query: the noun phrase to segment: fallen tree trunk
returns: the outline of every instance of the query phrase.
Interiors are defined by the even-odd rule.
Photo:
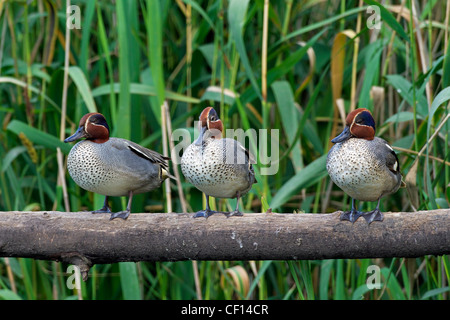
[[[450,253],[450,209],[397,213],[386,212],[384,222],[374,222],[368,225],[363,218],[354,223],[339,220],[340,211],[330,214],[290,214],[262,213],[246,214],[242,217],[227,218],[221,214],[215,214],[207,219],[201,218],[193,219],[191,214],[160,213],[148,214],[132,213],[126,221],[119,219],[109,221],[109,214],[92,214],[88,212],[0,212],[0,257],[25,257],[48,260],[55,260],[79,265],[85,278],[92,264],[126,261],[226,260],[290,260],[313,259],[404,257],[416,257],[426,255],[441,255]]]

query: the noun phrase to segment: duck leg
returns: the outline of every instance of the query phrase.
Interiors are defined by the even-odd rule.
[[[379,209],[381,197],[378,201],[376,208],[373,210],[362,214],[365,220],[366,220],[368,224],[372,223],[374,221],[383,221],[384,217],[382,213]]]
[[[236,194],[236,196],[237,202],[236,207],[234,211],[229,213],[226,213],[227,218],[231,216],[243,216],[242,212],[239,211],[239,205],[240,193],[239,190]]]
[[[105,196],[104,204],[102,208],[98,210],[92,211],[93,214],[100,213],[111,213],[111,209],[108,204],[108,196]]]
[[[356,210],[355,205],[355,199],[352,198],[352,207],[350,211],[344,211],[340,217],[340,220],[347,220],[353,223],[364,213],[361,212]]]
[[[210,209],[209,202],[209,196],[206,194],[205,193],[206,199],[206,208],[207,209],[196,212],[196,214],[192,217],[196,218],[199,217],[203,217],[207,218],[213,214],[217,212]]]
[[[125,220],[127,219],[131,211],[131,205],[133,196],[133,192],[131,190],[129,193],[129,198],[126,210],[114,213],[111,214],[110,220],[112,220],[118,218]]]

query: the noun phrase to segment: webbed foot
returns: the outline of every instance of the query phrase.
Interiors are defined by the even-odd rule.
[[[374,221],[383,221],[384,217],[381,211],[377,208],[373,210],[365,213],[363,214],[362,215],[367,222],[369,224],[373,222]]]
[[[238,210],[235,210],[235,211],[227,213],[225,213],[226,217],[228,218],[232,216],[243,216],[243,213]]]
[[[351,209],[353,210],[349,211],[346,211],[341,214],[340,219],[341,220],[347,220],[353,223],[362,215],[363,215],[363,213],[359,211]]]
[[[92,211],[92,214],[103,213],[111,213],[111,210],[109,206],[103,206],[102,208],[98,210]]]
[[[217,213],[217,211],[215,211],[208,209],[203,210],[199,211],[194,214],[193,218],[203,217],[207,218],[215,213]]]
[[[93,214],[102,213],[110,213],[112,212],[111,209],[108,204],[108,196],[105,196],[104,203],[103,207],[102,208],[98,210],[92,211]]]
[[[124,220],[125,220],[129,217],[130,211],[128,210],[124,211],[122,211],[114,213],[111,214],[110,220],[117,219],[115,218],[120,218]]]

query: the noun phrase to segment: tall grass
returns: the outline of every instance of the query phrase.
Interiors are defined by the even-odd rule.
[[[207,104],[216,107],[227,128],[279,129],[279,169],[275,175],[262,175],[263,164],[256,166],[258,183],[241,202],[245,212],[265,212],[269,207],[278,212],[329,212],[349,208],[350,199],[330,182],[324,166],[331,139],[340,129],[343,115],[356,107],[366,107],[373,111],[377,125],[377,134],[390,142],[398,153],[404,178],[410,186],[383,200],[381,209],[385,211],[411,211],[449,207],[450,189],[448,101],[450,97],[449,7],[447,1],[386,1],[383,6],[374,1],[210,0],[70,1],[81,9],[81,29],[70,30],[70,42],[66,43],[66,1],[60,0],[0,1],[0,168],[0,210],[91,210],[101,206],[103,198],[80,189],[65,173],[65,182],[57,177],[59,170],[64,169],[64,161],[58,161],[57,148],[66,156],[71,147],[61,142],[61,136],[73,132],[81,116],[88,111],[99,111],[105,115],[115,136],[126,138],[163,153],[169,153],[170,130],[192,127],[200,112]],[[67,287],[67,264],[19,258],[0,258],[0,299],[397,299],[449,299],[450,260],[448,256],[426,256],[414,259],[349,259],[314,261],[220,261],[137,263],[122,263],[94,266],[79,292]],[[147,194],[135,196],[132,212],[199,211],[204,205],[203,195],[182,178],[179,191],[174,184]],[[370,290],[366,283],[370,265],[379,267],[381,287]],[[235,200],[216,200],[215,207],[230,208]],[[373,11],[380,13],[380,29],[372,28]],[[125,199],[115,198],[113,208],[125,207]],[[373,209],[374,203],[363,203],[361,210]],[[64,67],[66,58],[70,66]]]

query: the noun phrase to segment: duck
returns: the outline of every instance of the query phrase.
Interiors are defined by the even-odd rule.
[[[254,183],[256,183],[255,174],[253,166],[255,162],[249,151],[245,148],[237,141],[233,139],[223,137],[223,124],[214,108],[212,107],[206,107],[200,114],[198,125],[200,133],[197,139],[185,149],[180,162],[182,172],[188,182],[192,184],[198,189],[206,195],[206,208],[195,213],[193,218],[202,217],[207,218],[218,211],[211,210],[209,203],[209,197],[220,198],[236,198],[237,202],[235,210],[231,212],[221,212],[228,217],[244,215],[239,210],[239,199],[250,191]]]
[[[70,150],[67,161],[67,168],[70,175],[77,185],[88,191],[100,194],[105,196],[104,204],[101,209],[93,211],[91,213],[111,213],[110,220],[118,218],[125,220],[130,216],[133,195],[147,192],[159,188],[167,178],[174,178],[169,172],[168,165],[166,161],[170,159],[152,150],[143,147],[131,141],[120,138],[110,137],[110,129],[104,116],[100,113],[87,113],[80,119],[78,128],[74,134],[63,141],[67,143],[83,139],[74,145]],[[113,213],[108,203],[108,197],[128,196],[128,202],[126,210]]]
[[[383,221],[384,216],[380,209],[380,202],[382,198],[396,192],[404,183],[402,179],[398,157],[391,146],[383,139],[375,136],[376,129],[374,119],[370,111],[365,108],[357,108],[348,114],[343,132],[330,141],[334,144],[327,154],[326,168],[332,181],[352,199],[351,210],[343,212],[339,220],[347,220],[353,223],[362,215],[369,225],[374,221]],[[355,207],[355,200],[362,201],[377,201],[376,209],[368,212],[358,211]]]

